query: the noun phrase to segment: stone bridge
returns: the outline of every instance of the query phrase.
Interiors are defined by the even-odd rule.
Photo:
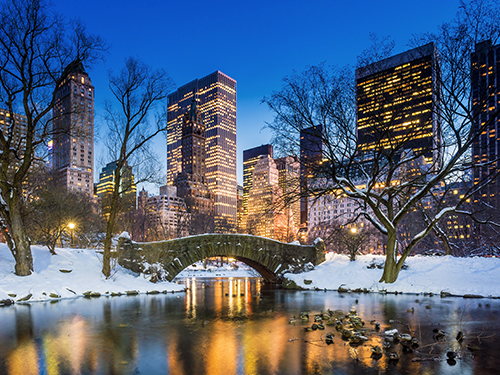
[[[120,237],[118,244],[118,261],[120,265],[135,272],[150,273],[157,273],[152,279],[164,279],[171,281],[184,269],[194,263],[210,257],[225,256],[234,258],[245,263],[260,273],[267,283],[281,283],[283,274],[287,272],[298,272],[303,271],[307,264],[317,265],[325,260],[325,245],[319,238],[313,246],[289,244],[261,237],[241,234],[205,234],[166,241],[145,243],[136,243],[125,237]]]

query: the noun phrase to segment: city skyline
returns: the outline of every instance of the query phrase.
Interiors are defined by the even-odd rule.
[[[196,77],[202,77],[218,69],[238,81],[237,182],[242,184],[242,151],[270,142],[270,134],[267,130],[261,131],[267,121],[272,121],[273,115],[260,101],[274,90],[280,90],[282,78],[295,70],[300,71],[307,66],[325,62],[330,65],[356,65],[356,56],[370,46],[369,33],[376,32],[379,36],[392,35],[396,42],[395,54],[407,50],[407,44],[412,35],[435,30],[440,23],[453,17],[458,9],[458,1],[450,0],[439,2],[424,1],[417,7],[392,1],[377,4],[362,0],[354,10],[351,4],[320,1],[305,9],[300,3],[284,8],[278,3],[252,3],[252,6],[222,2],[215,4],[196,3],[191,11],[193,17],[227,21],[226,26],[213,30],[212,39],[228,45],[227,53],[219,52],[213,53],[213,42],[203,42],[204,35],[197,28],[182,28],[182,43],[175,37],[183,22],[183,17],[172,17],[177,12],[185,12],[181,4],[151,3],[141,8],[135,3],[110,1],[103,4],[92,1],[80,6],[57,0],[53,3],[57,11],[69,18],[79,17],[86,23],[89,31],[102,36],[111,46],[105,62],[87,69],[97,92],[95,101],[96,127],[104,128],[102,117],[105,99],[111,98],[108,87],[107,71],[121,66],[125,57],[135,55],[156,68],[165,68],[174,80],[178,87]],[[95,170],[100,170],[109,160],[103,160],[103,144],[97,135]],[[154,144],[163,160],[166,153],[163,138]],[[123,28],[123,19],[133,19],[139,27]],[[412,18],[404,17],[411,7]],[[164,22],[165,14],[169,14],[169,22]]]

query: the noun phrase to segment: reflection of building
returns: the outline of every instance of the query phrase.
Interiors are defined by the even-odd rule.
[[[149,240],[161,240],[182,237],[188,235],[188,230],[189,214],[187,214],[187,208],[183,198],[177,197],[177,187],[168,185],[160,187],[160,195],[147,197],[145,208],[149,226],[147,236]]]
[[[500,98],[500,63],[500,44],[493,46],[490,39],[476,45],[475,51],[472,55],[472,102],[474,106],[474,111],[481,111],[474,125],[476,129],[486,125],[486,129],[482,131],[479,137],[473,144],[472,150],[473,164],[482,166],[474,168],[474,184],[485,183],[490,180],[474,200],[480,200],[495,207],[500,209],[500,201],[498,197],[500,190],[500,180],[497,175],[500,171],[500,164],[498,160],[500,156],[500,122],[498,113]]]
[[[300,210],[300,223],[307,227],[308,209],[308,197],[309,193],[308,184],[308,180],[313,177],[315,172],[323,158],[323,151],[324,147],[323,138],[323,127],[320,125],[304,129],[300,133],[300,187],[301,191]]]
[[[214,219],[214,198],[212,193],[208,189],[206,177],[206,168],[205,127],[202,120],[200,112],[197,107],[195,98],[193,96],[191,107],[184,115],[182,128],[181,155],[182,171],[178,173],[174,181],[177,188],[178,196],[184,199],[192,221],[191,226],[191,234],[200,234],[214,231],[213,227],[206,226],[207,222],[212,223]]]
[[[245,216],[248,212],[248,197],[249,191],[252,186],[252,177],[255,166],[260,159],[268,156],[273,157],[273,145],[263,145],[258,147],[257,147],[243,151],[243,202],[242,200],[243,213]]]
[[[58,176],[59,185],[72,190],[81,192],[93,196],[93,150],[94,122],[93,118],[94,90],[89,77],[80,61],[76,60],[67,67],[60,80],[55,92],[56,100],[53,112],[53,127],[52,131],[53,145],[52,165]]]
[[[119,205],[118,209],[120,213],[130,213],[135,211],[136,201],[136,187],[131,167],[127,165],[121,170],[121,179],[119,189],[120,198],[118,203]],[[99,181],[97,185],[97,194],[101,200],[103,217],[107,217],[109,215],[110,205],[110,201],[115,185],[116,161],[108,163],[102,170],[99,176]]]
[[[436,111],[436,104],[439,99],[439,84],[438,80],[439,64],[437,51],[433,43],[422,46],[374,63],[356,70],[357,130],[359,150],[368,157],[369,153],[381,152],[390,157],[397,157],[406,149],[412,149],[415,154],[425,156],[427,164],[437,160],[440,156],[439,149],[441,136],[438,118]]]
[[[182,127],[184,115],[190,108],[194,94],[198,100],[198,106],[204,123],[206,127],[206,176],[209,190],[214,196],[214,204],[216,227],[217,232],[235,231],[237,219],[237,209],[236,196],[237,192],[236,173],[236,81],[219,71],[217,71],[207,76],[190,82],[168,96],[167,154],[167,184],[173,185],[176,177],[182,170]]]

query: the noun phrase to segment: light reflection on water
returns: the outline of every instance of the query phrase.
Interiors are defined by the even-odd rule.
[[[219,279],[215,280],[190,278],[182,280],[190,289],[184,294],[68,300],[57,303],[36,303],[29,305],[17,305],[0,309],[0,374],[167,374],[334,374],[408,373],[415,374],[472,374],[497,373],[500,368],[498,355],[500,302],[496,300],[470,300],[422,296],[365,294],[340,294],[334,292],[273,290],[266,288],[259,279]],[[303,327],[311,325],[313,314],[329,309],[349,312],[352,307],[367,324],[369,341],[365,345],[354,347],[343,341],[332,326],[327,326],[325,331],[304,332]],[[390,363],[385,355],[377,361],[371,357],[370,345],[382,345],[382,337],[373,330],[370,320],[380,321],[382,329],[397,327],[401,332],[410,328],[421,343],[420,354],[402,354],[398,363]],[[470,339],[481,335],[481,342],[473,341],[481,347],[475,354],[467,350],[454,339],[459,331],[465,331]],[[289,318],[305,310],[311,311],[311,322],[288,324]],[[457,350],[462,357],[453,367],[446,362],[446,351]],[[447,334],[447,342],[437,344],[433,338],[433,328],[443,329]],[[323,335],[330,330],[336,334],[333,345],[326,345]],[[401,352],[400,346],[395,345],[394,350]]]

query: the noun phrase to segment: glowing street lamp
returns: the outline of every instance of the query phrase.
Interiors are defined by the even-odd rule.
[[[71,222],[69,223],[68,224],[68,228],[70,229],[71,237],[70,247],[73,247],[73,236],[75,225],[75,224]]]
[[[356,234],[357,232],[357,228],[355,227],[351,227],[350,231],[351,231],[352,234]]]

